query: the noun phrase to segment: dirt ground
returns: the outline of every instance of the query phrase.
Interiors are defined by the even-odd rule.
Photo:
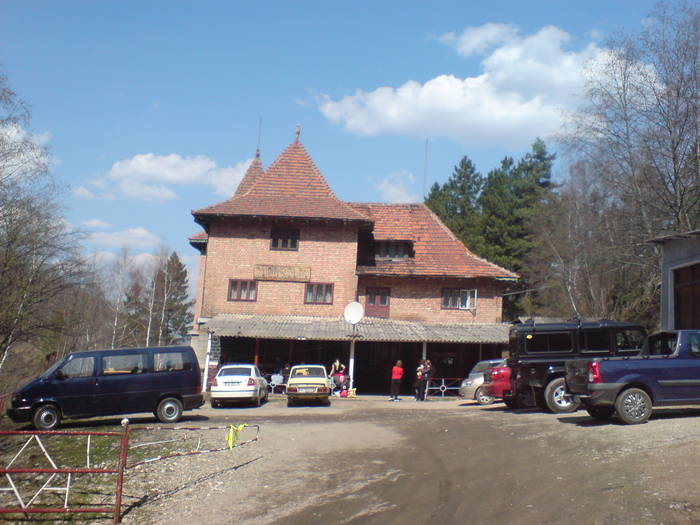
[[[368,396],[355,399],[333,399],[332,406],[287,407],[281,396],[260,407],[204,408],[187,414],[181,425],[259,424],[261,440],[223,452],[160,461],[129,472],[125,487],[125,524],[191,524],[208,523],[305,524],[310,523],[425,524],[480,523],[517,525],[555,523],[618,524],[700,524],[700,409],[661,409],[646,425],[626,426],[614,420],[601,424],[583,412],[556,416],[533,410],[507,410],[500,403],[485,407],[461,400],[430,400],[422,404],[407,398],[395,404],[382,397]],[[134,425],[153,424],[153,418],[132,418]],[[90,523],[108,523],[101,519]]]

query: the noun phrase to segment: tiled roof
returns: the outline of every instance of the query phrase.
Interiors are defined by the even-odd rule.
[[[323,176],[313,162],[308,153],[300,142],[293,142],[266,171],[258,162],[253,161],[237,192],[229,200],[192,212],[199,223],[206,222],[206,217],[212,215],[235,216],[269,216],[278,217],[332,219],[368,222],[367,218],[347,204],[341,201],[334,195]]]
[[[208,234],[205,232],[200,232],[196,234],[189,237],[189,241],[192,242],[199,242],[208,240]]]
[[[259,154],[257,151],[256,155],[243,178],[236,189],[235,195],[240,195],[244,194],[252,187],[254,183],[263,173],[263,169]]]
[[[353,338],[352,326],[341,318],[332,318],[238,314],[222,314],[216,316],[208,323],[208,327],[217,335],[227,337],[245,337],[266,339],[348,341]],[[355,338],[359,341],[432,342],[451,343],[508,343],[508,324],[430,323],[373,318],[366,317],[357,324]]]
[[[476,256],[423,204],[378,204],[352,203],[352,207],[366,215],[374,222],[374,237],[376,241],[385,240],[412,240],[415,254],[415,258],[407,258],[390,261],[377,260],[375,266],[358,266],[358,273],[365,274],[431,276],[485,277],[505,279],[517,279],[518,275]]]

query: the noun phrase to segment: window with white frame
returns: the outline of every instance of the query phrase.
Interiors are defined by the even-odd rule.
[[[477,289],[472,289],[445,288],[442,292],[442,308],[445,309],[472,310],[476,310],[477,298]]]

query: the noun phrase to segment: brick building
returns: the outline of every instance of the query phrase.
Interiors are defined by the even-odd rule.
[[[329,364],[337,356],[349,366],[355,386],[364,392],[385,390],[390,366],[399,358],[410,371],[424,355],[432,360],[439,377],[463,377],[476,360],[499,355],[508,331],[501,321],[503,283],[518,276],[474,255],[422,204],[382,204],[346,203],[336,198],[298,138],[265,170],[258,154],[231,199],[193,212],[194,219],[205,230],[189,239],[200,255],[193,342],[202,363],[212,368],[223,362],[258,362],[262,370],[273,371],[287,363],[314,362]],[[342,318],[345,306],[355,300],[364,305],[365,318],[353,327]]]

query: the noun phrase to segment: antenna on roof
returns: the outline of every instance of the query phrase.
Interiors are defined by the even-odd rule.
[[[424,201],[426,197],[426,181],[427,175],[428,153],[428,138],[426,138],[425,142],[424,159],[423,182],[423,189],[422,194]]]
[[[298,143],[299,141],[301,130],[301,125],[299,124],[297,124],[295,128],[295,143]]]
[[[257,142],[256,153],[256,158],[260,158],[260,149],[261,137],[262,121],[262,117],[259,117],[259,125]]]

